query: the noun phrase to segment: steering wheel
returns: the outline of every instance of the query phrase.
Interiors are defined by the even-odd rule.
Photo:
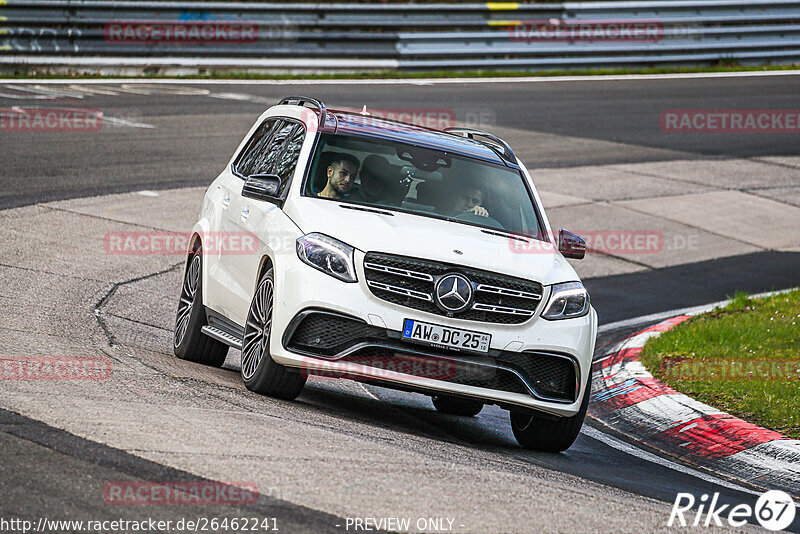
[[[478,215],[471,211],[465,211],[453,216],[453,219],[461,221],[489,226],[496,228],[500,230],[505,230],[502,224],[493,218],[486,216],[486,217]]]

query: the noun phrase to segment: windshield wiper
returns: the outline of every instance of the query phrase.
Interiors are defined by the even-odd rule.
[[[522,241],[526,243],[530,243],[528,236],[522,236],[517,234],[504,232],[503,231],[482,229],[481,231],[488,234],[514,239],[520,241]]]
[[[363,211],[373,213],[379,214],[383,215],[394,216],[394,214],[390,212],[372,208],[349,204],[340,204],[340,207],[348,209]]]

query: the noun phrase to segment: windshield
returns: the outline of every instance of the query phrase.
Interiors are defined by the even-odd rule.
[[[520,171],[458,155],[375,138],[322,134],[304,188],[303,195],[365,205],[454,221],[539,238],[543,238],[537,213]]]

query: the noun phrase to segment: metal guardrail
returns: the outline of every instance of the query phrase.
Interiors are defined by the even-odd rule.
[[[504,3],[469,4],[271,4],[264,3],[79,0],[0,0],[0,62],[6,70],[15,65],[171,66],[292,68],[292,62],[302,69],[371,68],[411,70],[467,69],[538,69],[657,66],[667,64],[705,64],[727,61],[749,64],[800,62],[800,0],[656,0],[577,2],[526,4]],[[198,28],[222,28],[222,37],[196,38],[151,39],[153,29],[182,28],[186,32]],[[615,24],[651,28],[647,38],[604,38]],[[244,29],[249,33],[236,39],[227,38]],[[546,31],[556,29],[566,32],[560,37]]]

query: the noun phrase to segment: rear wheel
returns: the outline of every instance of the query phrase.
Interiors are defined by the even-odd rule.
[[[225,361],[228,350],[228,346],[221,342],[207,336],[201,332],[201,328],[206,325],[206,313],[202,297],[202,253],[200,248],[190,253],[184,278],[176,317],[173,341],[174,353],[178,358],[216,367],[221,367]]]
[[[433,404],[437,411],[448,414],[472,417],[478,414],[482,409],[484,404],[478,401],[445,396],[433,396],[432,399]]]
[[[269,352],[269,344],[271,332],[274,295],[274,275],[271,268],[262,277],[252,300],[246,323],[242,349],[241,372],[244,383],[249,390],[269,396],[290,400],[298,396],[305,384],[306,378],[303,374],[291,371],[286,367],[274,361]]]
[[[578,412],[574,416],[554,419],[523,412],[510,411],[510,419],[513,433],[518,442],[525,448],[545,452],[561,452],[567,449],[573,444],[579,433],[584,421],[588,406],[589,397],[591,392],[591,377],[586,386],[582,403]]]

